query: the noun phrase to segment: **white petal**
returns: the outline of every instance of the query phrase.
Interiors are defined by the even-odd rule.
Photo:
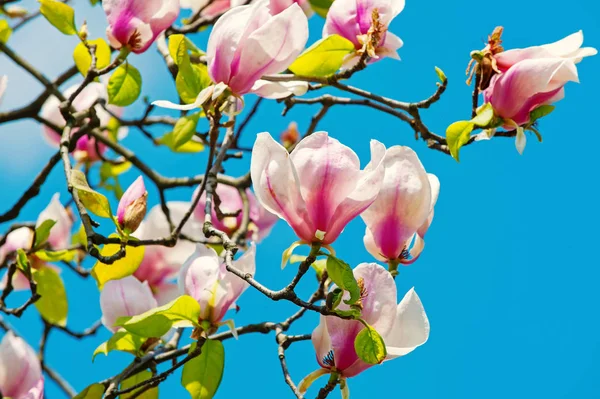
[[[397,306],[395,323],[392,329],[384,338],[387,348],[388,353],[387,360],[408,354],[417,347],[424,344],[428,339],[430,331],[430,324],[420,299],[412,287]]]

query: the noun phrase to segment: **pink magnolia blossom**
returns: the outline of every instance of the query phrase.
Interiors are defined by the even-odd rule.
[[[100,295],[100,305],[102,313],[102,322],[106,328],[115,333],[119,328],[114,326],[116,321],[119,317],[132,316],[138,315],[158,306],[156,300],[153,296],[147,282],[142,283],[133,276],[129,276],[118,280],[113,280],[106,282]]]
[[[383,160],[386,148],[376,140],[371,140],[371,162],[361,171],[359,157],[348,147],[328,136],[327,132],[317,132],[302,140],[290,154],[267,133],[259,133],[252,152],[251,167],[251,176],[257,198],[266,209],[282,218],[292,227],[299,238],[308,243],[319,241],[324,244],[329,244],[336,240],[348,222],[360,214],[374,202],[380,190],[384,175]]]
[[[354,269],[354,275],[361,287],[362,318],[380,334],[384,341],[387,349],[387,360],[406,355],[425,343],[429,336],[430,326],[427,316],[420,300],[414,289],[409,290],[402,300],[397,304],[397,291],[395,283],[389,272],[380,265],[363,263]],[[356,336],[365,327],[357,320],[345,320],[335,316],[321,316],[319,326],[312,332],[312,342],[316,352],[317,361],[323,370],[315,372],[298,386],[304,391],[314,378],[334,370],[344,378],[352,377],[373,366],[362,361],[357,355],[354,345]],[[347,305],[342,303],[340,308],[347,309]]]
[[[7,87],[8,79],[9,78],[5,75],[0,77],[0,104],[1,104],[4,93]]]
[[[51,248],[57,250],[65,249],[69,247],[71,243],[71,233],[73,225],[73,219],[67,210],[60,201],[60,194],[56,193],[52,198],[49,204],[39,215],[37,220],[36,227],[42,224],[46,220],[52,220],[56,222],[50,231],[48,242]]]
[[[77,96],[73,103],[73,107],[78,111],[87,110],[100,100],[107,100],[107,96],[106,87],[101,82],[92,82]],[[83,136],[77,141],[74,156],[78,161],[93,162],[100,160],[100,154],[105,152],[106,146],[87,136]],[[59,107],[61,101],[52,95],[43,105],[41,111],[41,116],[45,119],[61,129],[65,126],[65,121],[61,114]],[[46,141],[52,146],[58,148],[61,138],[60,134],[50,127],[43,125],[43,134]],[[101,126],[107,126],[112,116],[98,104],[94,107]],[[124,109],[109,104],[107,108],[116,115],[121,115]],[[63,93],[65,97],[69,97],[79,86],[79,84],[67,88]],[[120,138],[124,137],[128,131],[125,127],[119,130]],[[76,129],[72,131],[75,133]]]
[[[590,47],[580,48],[583,44],[583,34],[581,30],[556,42],[539,46],[534,46],[522,49],[513,49],[498,53],[494,55],[497,68],[502,72],[506,72],[513,66],[521,61],[529,59],[554,58],[570,59],[575,63],[579,63],[584,57],[596,55],[598,50]]]
[[[323,38],[335,34],[342,36],[352,42],[357,50],[361,49],[363,46],[362,40],[368,32],[372,24],[372,14],[375,9],[378,11],[380,18],[380,23],[387,29],[392,20],[404,9],[405,4],[405,0],[335,0],[329,9],[323,31]],[[395,59],[400,59],[396,51],[404,45],[400,38],[386,30],[381,38],[379,44],[375,50],[378,57],[389,57]]]
[[[21,338],[16,336],[13,332],[9,331],[4,336],[0,344],[0,391],[5,398],[18,399],[42,399],[44,395],[44,379],[42,374],[39,360],[36,354],[30,346]]]
[[[210,18],[218,16],[224,13],[230,9],[244,4],[247,2],[243,0],[212,0],[214,1],[206,0],[180,0],[180,7],[186,9],[191,9],[193,15],[200,11],[200,16]]]
[[[220,220],[217,216],[215,209],[215,205],[213,200],[212,222],[215,227],[231,235],[238,230],[242,223],[243,215],[243,202],[241,197],[237,188],[223,184],[217,184],[216,193],[220,200],[220,204],[219,208],[222,213],[227,213],[231,214],[240,211],[237,216],[227,216]],[[267,210],[257,201],[255,195],[247,188],[246,193],[249,203],[250,223],[248,227],[248,237],[258,242],[268,235],[274,225],[279,219],[278,217]],[[193,215],[200,224],[204,223],[205,215],[206,195],[203,193]]]
[[[145,52],[159,35],[172,25],[179,15],[179,0],[104,0],[102,4],[109,24],[106,31],[110,44],[115,48],[127,47],[136,54]]]
[[[178,281],[181,293],[187,294],[197,300],[201,309],[201,320],[209,321],[214,325],[220,323],[229,309],[235,308],[237,299],[249,286],[247,282],[226,270],[225,264],[221,260],[213,249],[199,243],[195,252],[185,263],[180,272]],[[255,245],[251,246],[240,258],[233,262],[235,267],[245,273],[253,275],[255,271]]]
[[[275,15],[282,12],[295,3],[299,5],[306,15],[308,17],[312,16],[314,13],[309,0],[270,0],[269,5],[271,13]]]
[[[173,282],[185,261],[194,253],[195,245],[187,240],[179,239],[174,247],[170,248],[165,246],[155,245],[146,246],[142,262],[134,274],[137,279],[143,282],[147,282],[160,306],[167,304],[179,296],[179,290],[177,284]],[[166,217],[158,204],[150,210],[146,219],[142,223],[136,232],[136,237],[143,240],[163,238],[169,236],[171,232]],[[181,202],[168,202],[167,205],[173,222],[178,224],[190,207],[191,203]],[[201,231],[201,227],[192,220],[184,226],[183,233],[193,237],[195,233]]]
[[[418,258],[424,246],[423,238],[433,218],[433,209],[439,193],[439,181],[435,175],[426,173],[416,153],[408,147],[395,146],[388,149],[384,159],[385,175],[381,190],[375,202],[360,215],[367,225],[364,239],[365,247],[378,260],[389,262],[398,262],[404,264],[410,264]]]
[[[141,223],[146,213],[147,205],[147,194],[143,179],[140,175],[128,188],[124,193],[119,202],[117,212],[117,220],[120,227],[130,233],[135,231]]]

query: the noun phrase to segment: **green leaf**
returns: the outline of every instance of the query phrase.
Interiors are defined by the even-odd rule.
[[[173,145],[175,149],[180,147],[192,139],[192,138],[196,132],[196,128],[199,120],[200,113],[196,113],[184,116],[179,119],[175,125],[173,131]]]
[[[40,250],[35,252],[35,255],[41,260],[47,262],[54,262],[65,261],[69,262],[73,260],[77,254],[77,250],[71,250],[65,249],[63,250],[54,251],[46,250]]]
[[[548,115],[554,111],[555,107],[556,106],[548,105],[541,105],[533,110],[530,114],[530,122],[531,124],[543,117]]]
[[[118,164],[114,164],[109,162],[104,162],[100,168],[100,177],[102,182],[106,182],[109,178],[120,175],[127,172],[132,166],[131,162],[123,162]]]
[[[34,280],[37,284],[37,291],[42,297],[34,303],[43,318],[49,323],[65,327],[66,323],[68,310],[68,305],[65,287],[60,275],[53,269],[46,266],[34,271],[33,276]]]
[[[100,399],[104,396],[105,389],[104,385],[99,383],[95,383],[87,387],[76,396],[72,399]]]
[[[97,216],[105,218],[112,218],[112,213],[108,199],[105,196],[90,188],[85,177],[84,173],[75,169],[71,169],[71,183],[74,189],[76,189],[80,200],[86,209]]]
[[[152,372],[148,370],[145,370],[133,376],[128,378],[121,383],[120,390],[124,390],[128,388],[132,387],[149,379],[152,377]],[[142,399],[158,399],[158,387],[154,387],[135,397]],[[120,395],[120,399],[126,399],[132,397],[140,390],[144,388],[142,387],[139,388],[131,392]]]
[[[356,353],[360,359],[369,364],[379,364],[383,362],[387,356],[387,352],[385,344],[382,338],[376,330],[370,326],[367,326],[359,332],[355,339],[354,345]]]
[[[99,289],[101,290],[106,282],[113,280],[117,280],[131,275],[135,272],[143,260],[144,254],[144,246],[139,246],[135,247],[131,246],[126,246],[126,255],[122,258],[109,265],[97,261],[93,268],[91,273],[97,281]],[[111,256],[117,253],[120,248],[120,244],[106,244],[100,251],[101,256]],[[110,237],[117,237],[119,236],[113,233]],[[134,240],[134,238],[130,236],[130,240]]]
[[[183,61],[186,55],[189,57],[188,51],[197,56],[205,55],[205,52],[201,50],[188,38],[182,34],[175,34],[169,36],[169,44],[168,42],[169,53],[173,59],[176,65],[180,65]]]
[[[204,150],[204,144],[198,141],[192,139],[182,145],[178,147],[175,147],[175,143],[174,132],[170,132],[161,137],[158,141],[159,143],[168,147],[173,151],[179,153],[195,153],[200,152]]]
[[[334,0],[309,0],[309,2],[313,10],[319,15],[324,18],[326,18],[329,9],[333,3]]]
[[[102,354],[106,355],[110,352],[115,350],[130,353],[136,356],[141,355],[140,350],[148,338],[138,336],[127,331],[123,330],[119,330],[107,341],[101,344],[93,353],[92,362],[98,354]]]
[[[48,219],[41,223],[35,230],[35,242],[33,248],[38,248],[44,244],[45,244],[49,237],[51,229],[56,223],[56,221]]]
[[[109,80],[107,89],[109,97],[109,104],[120,106],[127,106],[133,103],[139,96],[141,92],[142,82],[142,78],[140,72],[130,64],[128,63],[119,67],[114,71]]]
[[[73,8],[66,4],[55,0],[37,0],[41,3],[40,10],[41,14],[55,27],[61,32],[66,35],[73,35],[77,34],[77,29],[75,25]]]
[[[486,103],[477,110],[477,114],[471,121],[474,125],[482,128],[486,128],[491,126],[494,120],[494,111],[492,106],[490,103]]]
[[[354,52],[355,48],[353,43],[344,37],[334,34],[320,40],[315,43],[301,54],[290,66],[289,68],[294,74],[302,76],[321,77],[333,75],[342,65],[346,55]]]
[[[293,251],[299,246],[305,244],[301,241],[297,241],[293,243],[285,250],[284,250],[282,254],[281,269],[284,269],[293,254]]]
[[[92,57],[87,47],[80,41],[75,48],[73,54],[73,58],[76,66],[80,73],[85,77],[88,72],[92,62]],[[103,38],[92,40],[88,40],[89,45],[96,45],[95,55],[96,57],[96,69],[101,69],[107,67],[111,61],[111,51],[109,46]]]
[[[11,35],[12,34],[12,30],[10,26],[6,20],[4,19],[0,19],[0,42],[2,43],[6,43]]]
[[[185,364],[182,372],[181,383],[190,394],[192,399],[209,399],[213,398],[221,382],[223,374],[225,362],[224,347],[220,341],[210,339],[205,341],[201,349],[201,354],[189,361]],[[190,349],[189,354],[196,349],[197,343],[193,343]]]
[[[176,89],[183,102],[188,103],[193,103],[201,91],[212,84],[206,66],[201,64],[191,64],[188,56],[179,66],[179,71],[176,78]]]
[[[17,268],[20,270],[28,277],[31,275],[31,266],[28,258],[27,255],[23,249],[17,249],[17,258],[16,256],[17,264]]]
[[[470,134],[474,128],[474,123],[470,121],[459,121],[450,125],[447,129],[446,134],[446,138],[449,149],[452,157],[459,161],[459,151],[462,146],[468,142],[470,138]]]
[[[345,262],[331,255],[328,255],[326,266],[329,278],[340,288],[349,292],[350,294],[350,299],[344,302],[349,305],[356,303],[360,298],[360,289],[350,266]]]
[[[444,72],[440,68],[436,66],[435,69],[436,73],[438,76],[438,77],[442,83],[446,83],[447,79],[447,78]]]
[[[168,332],[171,327],[175,324],[183,326],[198,326],[198,320],[200,316],[200,306],[195,299],[186,295],[184,295],[163,306],[152,309],[142,314],[131,317],[121,317],[117,319],[116,325],[121,327],[134,334],[145,337],[160,337]]]

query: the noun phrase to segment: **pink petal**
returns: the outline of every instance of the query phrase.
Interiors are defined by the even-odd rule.
[[[31,229],[27,227],[21,227],[17,229],[10,232],[6,238],[6,242],[0,248],[0,264],[4,262],[7,256],[13,253],[18,249],[22,249],[29,250],[33,244],[33,233]]]
[[[321,315],[319,320],[319,324],[312,333],[311,340],[315,349],[317,360],[320,365],[325,368],[330,368],[332,365],[325,364],[323,361],[329,354],[332,349],[332,346],[330,336],[327,327],[326,317]]]
[[[235,187],[223,184],[218,184],[216,188],[216,193],[220,201],[219,209],[220,209],[222,213],[233,213],[243,210],[243,203],[238,189]],[[225,217],[220,221],[217,215],[216,210],[215,200],[213,200],[212,209],[212,224],[218,229],[232,234],[240,226],[242,219],[242,214],[241,211],[237,217],[229,216]],[[205,215],[206,194],[204,191],[201,196],[198,204],[194,211],[194,215],[198,223],[204,224]],[[192,194],[194,199],[198,190],[198,189]]]
[[[249,234],[253,241],[259,242],[269,234],[272,228],[279,219],[279,217],[270,212],[262,206],[253,193],[248,188],[247,193],[250,209],[250,218],[252,223],[256,228],[250,228]],[[256,237],[254,237],[254,233],[258,233]]]
[[[242,279],[232,273],[227,273],[223,278],[223,282],[227,287],[227,295],[216,305],[215,312],[215,320],[222,320],[225,314],[249,286],[249,284]],[[233,262],[233,265],[239,270],[246,274],[255,275],[256,269],[255,257],[256,255],[256,248],[254,244],[251,244],[249,248],[240,258]]]
[[[52,248],[58,250],[67,248],[70,246],[71,236],[71,232],[73,224],[71,217],[60,201],[60,194],[56,193],[52,198],[50,204],[39,214],[36,226],[37,227],[47,220],[53,220],[56,222],[50,231],[48,242]]]
[[[4,336],[0,344],[0,390],[5,397],[11,397],[17,399],[30,397],[35,398],[40,396],[33,396],[43,385],[43,379],[40,364],[36,354],[30,346],[21,338],[16,336],[10,330]],[[27,396],[30,391],[32,396]]]
[[[395,321],[393,328],[384,338],[387,347],[388,355],[387,360],[408,354],[419,346],[423,345],[428,339],[430,331],[430,324],[420,299],[412,287],[397,306]]]
[[[139,176],[128,188],[124,193],[120,199],[117,211],[117,218],[121,226],[124,222],[125,213],[128,207],[134,202],[141,197],[146,194],[146,190],[142,176]]]
[[[138,315],[158,306],[156,300],[153,296],[147,282],[142,283],[133,276],[129,276],[122,279],[109,281],[105,284],[100,296],[100,304],[102,312],[102,322],[106,328],[113,332],[119,329],[113,326],[119,317]]]

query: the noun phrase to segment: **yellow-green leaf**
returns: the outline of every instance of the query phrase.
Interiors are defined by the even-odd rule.
[[[208,340],[203,343],[200,355],[187,362],[184,366],[182,373],[181,382],[182,386],[190,393],[192,399],[209,399],[213,398],[221,382],[223,374],[225,362],[225,357],[223,344],[219,341],[215,340]],[[196,349],[197,343],[193,343],[190,349],[190,353]]]
[[[95,383],[87,387],[76,396],[72,399],[100,399],[104,396],[105,389],[104,385],[99,383]]]
[[[354,304],[360,297],[360,289],[354,275],[351,267],[345,262],[331,255],[328,255],[326,265],[329,278],[340,288],[349,292],[350,296],[349,300],[345,301],[346,304]]]
[[[292,64],[289,68],[294,74],[304,76],[322,77],[331,75],[338,71],[342,65],[346,56],[355,51],[354,43],[343,37],[335,34],[326,37],[315,43],[301,54]]]
[[[142,82],[142,78],[140,72],[130,64],[128,63],[119,67],[114,71],[109,80],[107,89],[109,97],[109,104],[120,106],[127,106],[133,103],[139,96],[141,92]]]
[[[461,147],[469,141],[471,132],[474,128],[474,123],[470,121],[459,121],[452,124],[447,128],[446,135],[447,144],[451,153],[452,157],[459,161],[459,151]]]
[[[122,258],[109,265],[97,261],[91,272],[98,284],[99,289],[101,290],[106,282],[113,280],[117,280],[131,275],[135,272],[143,260],[144,254],[144,246],[139,246],[135,247],[131,246],[126,246],[126,255]],[[107,244],[100,250],[100,254],[104,256],[111,256],[117,253],[120,248],[120,244]],[[117,237],[114,233],[111,237]]]
[[[175,147],[174,136],[174,132],[169,132],[158,140],[159,143],[168,147],[173,151],[179,153],[195,153],[200,152],[204,150],[204,144],[200,142],[193,139],[190,140],[178,147]]]
[[[196,128],[199,120],[200,113],[195,113],[190,115],[186,115],[180,118],[176,123],[173,130],[173,145],[175,149],[177,149],[192,139],[192,138],[196,132]]]
[[[112,213],[108,199],[103,195],[90,188],[85,177],[84,173],[75,169],[71,169],[71,183],[74,189],[76,189],[80,200],[86,209],[97,216],[105,218],[112,218]]]
[[[479,108],[475,117],[471,121],[474,125],[480,127],[485,128],[490,126],[494,120],[494,111],[492,106],[489,102],[479,107]]]
[[[188,38],[182,34],[175,34],[169,36],[169,44],[168,42],[169,53],[176,65],[180,65],[184,60],[185,57],[189,57],[188,51],[195,55],[203,55],[206,53],[201,50]]]
[[[443,70],[436,66],[435,69],[436,73],[438,76],[438,77],[442,83],[446,83],[447,79],[447,78]]]
[[[18,250],[17,248],[17,258],[16,256],[17,264],[17,268],[22,271],[25,275],[25,276],[29,277],[31,272],[31,266],[28,258],[27,255],[24,250],[19,248]]]
[[[530,123],[532,123],[554,111],[555,107],[556,106],[548,105],[541,105],[533,110],[530,114]]]
[[[49,267],[42,267],[33,273],[34,280],[37,284],[37,291],[42,297],[34,304],[42,316],[48,323],[65,326],[66,324],[68,309],[68,305],[65,287],[60,275],[53,269]]]
[[[12,30],[10,26],[6,20],[4,19],[0,19],[0,42],[2,43],[6,43],[11,35],[12,34]]]
[[[106,355],[113,350],[125,352],[133,354],[135,356],[140,355],[140,349],[147,339],[148,338],[141,337],[124,330],[119,330],[107,341],[98,346],[93,355],[92,360],[93,362],[98,354],[102,354]]]
[[[375,329],[370,326],[367,326],[356,336],[354,344],[355,350],[360,359],[369,364],[378,364],[383,362],[387,356],[387,352],[385,344],[381,336]]]
[[[145,337],[160,337],[167,333],[172,326],[198,326],[198,321],[200,314],[200,306],[195,299],[186,295],[184,295],[163,306],[152,309],[142,314],[131,317],[122,317],[118,318],[115,324],[134,334]]]
[[[131,168],[132,164],[129,161],[121,163],[115,164],[108,162],[104,162],[100,168],[100,176],[102,183],[112,177],[121,175],[121,174],[125,173]]]
[[[65,261],[69,262],[73,260],[77,254],[77,250],[71,250],[65,249],[63,250],[54,251],[46,250],[40,250],[35,252],[36,256],[43,261],[48,262],[54,262]]]
[[[145,370],[133,376],[128,378],[121,383],[120,390],[124,390],[134,386],[147,380],[152,377],[152,372]],[[135,397],[142,399],[158,399],[158,386],[145,391],[143,393]],[[144,387],[141,387],[131,392],[120,395],[120,399],[127,399],[133,396],[141,389]]]
[[[212,84],[206,66],[202,64],[191,64],[189,60],[184,58],[184,61],[179,66],[179,71],[176,78],[176,88],[179,95],[185,103],[193,103],[201,91]]]
[[[75,25],[73,8],[66,4],[59,1],[51,0],[37,0],[41,3],[40,10],[41,14],[55,27],[65,35],[73,35],[77,34],[77,29]]]
[[[49,219],[42,222],[35,230],[35,242],[33,248],[37,248],[46,243],[49,237],[51,229],[57,222]]]
[[[95,54],[96,58],[96,69],[101,69],[107,67],[111,61],[111,51],[109,46],[103,38],[99,38],[94,40],[88,40],[88,44],[96,46]],[[75,64],[79,71],[84,76],[86,76],[92,63],[92,59],[89,49],[81,42],[74,48],[73,57]]]
[[[333,3],[334,0],[309,0],[309,2],[313,10],[319,15],[324,18],[326,18],[329,9]]]

